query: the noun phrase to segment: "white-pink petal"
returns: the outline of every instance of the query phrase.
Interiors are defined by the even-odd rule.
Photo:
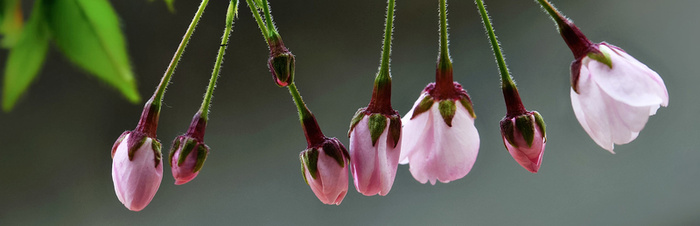
[[[349,153],[351,157],[351,169],[354,179],[354,184],[358,192],[368,196],[379,194],[383,196],[387,194],[391,189],[395,178],[401,147],[401,137],[395,147],[388,139],[390,120],[386,117],[386,126],[383,132],[377,140],[375,145],[372,144],[371,134],[369,127],[369,116],[365,116],[354,128],[350,135],[350,140]]]
[[[412,111],[408,113],[402,120],[403,126],[402,161],[410,163],[410,171],[415,179],[420,182],[434,184],[438,181],[445,183],[462,178],[470,171],[477,158],[480,140],[478,132],[474,125],[474,119],[459,101],[455,101],[456,109],[451,128],[445,123],[439,111],[438,104],[434,103],[430,109],[411,120]]]

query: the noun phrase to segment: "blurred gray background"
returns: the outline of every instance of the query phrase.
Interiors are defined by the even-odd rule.
[[[187,185],[175,186],[169,167],[165,168],[161,188],[149,206],[141,212],[129,212],[118,200],[112,187],[110,148],[122,131],[135,128],[143,104],[130,104],[110,87],[72,65],[54,47],[38,79],[12,112],[0,114],[0,225],[10,225],[436,225],[700,225],[700,143],[697,64],[699,32],[696,14],[700,0],[622,0],[554,1],[594,42],[607,41],[621,47],[662,75],[670,94],[670,107],[660,109],[635,141],[615,148],[615,156],[597,146],[577,123],[569,102],[569,63],[574,59],[549,18],[534,1],[485,1],[526,107],[541,112],[548,126],[548,141],[541,172],[532,175],[516,163],[502,145],[498,123],[505,113],[496,65],[474,1],[451,1],[449,9],[454,76],[470,93],[477,114],[476,125],[482,138],[480,152],[473,170],[461,180],[433,186],[417,183],[406,167],[400,165],[392,191],[385,197],[366,197],[356,192],[350,181],[349,193],[339,207],[321,204],[301,177],[298,154],[306,146],[288,90],[274,86],[266,66],[268,50],[244,0],[234,29],[215,96],[206,141],[212,151],[200,175]],[[296,83],[310,108],[327,136],[336,136],[347,145],[346,133],[353,113],[368,103],[380,56],[386,1],[271,1],[273,15],[287,46],[297,55]],[[161,1],[111,1],[122,20],[140,92],[145,100],[150,96],[166,68],[200,1],[176,0],[176,13],[170,13]],[[392,66],[394,108],[405,114],[426,84],[433,81],[438,45],[438,1],[397,1]],[[184,132],[199,105],[210,75],[223,29],[227,1],[211,1],[166,93],[158,133],[166,155],[173,137]],[[1,68],[8,51],[0,50]]]

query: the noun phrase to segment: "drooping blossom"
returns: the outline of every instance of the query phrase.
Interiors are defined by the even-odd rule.
[[[185,134],[177,137],[174,140],[169,155],[169,162],[171,166],[172,174],[175,180],[175,185],[181,185],[187,183],[196,177],[199,173],[209,153],[209,147],[203,142],[205,133],[207,121],[201,112],[197,112],[193,118],[190,126]]]
[[[592,139],[601,147],[613,153],[614,144],[625,144],[633,141],[644,127],[650,115],[654,115],[660,106],[667,107],[669,100],[668,92],[662,79],[657,73],[630,55],[620,48],[604,42],[596,43],[591,42],[572,21],[564,16],[546,0],[538,0],[558,25],[560,34],[572,52],[575,59],[571,66],[571,99],[573,110],[579,122]]]
[[[356,190],[366,196],[379,195],[383,196],[387,195],[393,186],[401,150],[401,134],[402,126],[400,114],[391,106],[391,99],[392,81],[389,63],[390,59],[395,0],[389,0],[388,2],[383,51],[380,66],[374,81],[372,96],[367,107],[359,109],[353,117],[348,134],[350,141],[351,171],[353,175]]]
[[[163,174],[163,166],[161,156],[161,145],[157,140],[135,131],[128,131],[123,133],[121,137],[115,143],[112,149],[112,177],[115,191],[119,200],[130,210],[135,211],[139,211],[146,207],[151,201],[155,195],[161,182]]]
[[[388,117],[378,113],[368,115],[363,107],[357,113],[353,120],[349,133],[350,143],[351,171],[354,178],[354,183],[357,190],[364,195],[370,196],[377,194],[384,196],[391,190],[396,174],[401,148],[401,121],[398,114]]]
[[[650,115],[654,115],[659,107],[668,105],[669,97],[664,82],[658,74],[619,48],[606,43],[592,44],[592,52],[574,62],[572,66],[572,81],[571,98],[573,110],[579,122],[592,139],[601,147],[613,153],[614,144],[625,144],[633,141],[644,127]]]
[[[304,179],[316,196],[322,203],[332,205],[332,204],[339,205],[347,193],[348,187],[348,173],[349,157],[347,151],[337,138],[325,138],[323,142],[313,147],[308,148],[300,153],[300,159],[302,166],[302,172]]]
[[[525,113],[515,117],[510,117],[506,116],[500,123],[502,139],[506,148],[513,158],[517,162],[525,169],[533,173],[537,173],[541,165],[546,144],[546,134],[544,121],[538,112],[534,111]]]
[[[455,98],[442,99],[433,97],[430,93],[436,88],[434,83],[429,84],[415,103],[413,107],[403,118],[402,150],[399,162],[403,164],[410,163],[410,172],[416,180],[422,183],[429,182],[434,185],[438,181],[445,183],[462,178],[468,174],[475,162],[478,155],[480,141],[478,132],[474,124],[475,116],[473,112],[471,100],[459,84],[455,82],[453,87],[457,94]]]

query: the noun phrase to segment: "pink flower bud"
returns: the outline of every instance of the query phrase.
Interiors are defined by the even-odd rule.
[[[184,135],[182,136],[178,136],[173,142],[172,148],[170,152],[169,158],[172,174],[175,180],[175,185],[181,185],[190,181],[196,177],[201,169],[209,153],[209,147],[202,142],[189,136]]]
[[[410,163],[410,171],[415,179],[423,184],[429,181],[433,185],[438,181],[445,183],[462,178],[470,171],[477,158],[480,142],[479,135],[474,125],[474,115],[470,99],[461,86],[455,83],[454,87],[458,96],[453,96],[447,99],[434,99],[430,94],[435,84],[430,84],[415,103],[412,109],[403,118],[402,150],[399,163],[404,164]]]
[[[335,138],[325,138],[324,142],[317,146],[306,149],[300,153],[300,158],[302,166],[302,173],[306,182],[310,187],[319,200],[325,204],[332,204],[339,205],[342,201],[346,194],[348,189],[348,173],[347,168],[349,161],[349,156],[346,150],[340,142]]]
[[[127,131],[117,140],[112,149],[112,175],[115,191],[119,200],[130,210],[135,211],[140,211],[148,205],[155,195],[161,182],[163,170],[161,156],[161,144],[154,138],[149,137],[142,133],[134,131]]]
[[[354,179],[354,184],[358,192],[364,195],[369,196],[377,194],[384,196],[391,190],[396,174],[401,147],[401,121],[399,115],[395,114],[389,117],[379,113],[368,114],[363,107],[356,114],[352,121],[349,133],[350,145],[351,169]]]
[[[505,146],[513,158],[523,167],[532,173],[536,173],[540,168],[546,143],[546,134],[544,121],[538,112],[534,111],[513,117],[506,116],[500,123],[501,133]]]
[[[586,55],[576,60],[572,65],[572,83],[571,96],[572,106],[577,119],[588,134],[599,146],[613,153],[614,144],[625,144],[633,141],[644,127],[650,115],[654,115],[659,107],[668,105],[669,97],[664,82],[658,74],[619,48],[606,43],[592,45],[591,51]]]

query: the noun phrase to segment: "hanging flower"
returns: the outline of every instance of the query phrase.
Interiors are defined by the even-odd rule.
[[[347,168],[350,158],[346,150],[338,139],[325,137],[323,142],[313,147],[308,148],[300,153],[300,160],[302,165],[301,170],[305,181],[310,187],[319,200],[325,204],[332,204],[339,205],[347,193],[348,187],[348,172]]]
[[[668,105],[669,97],[664,82],[658,74],[619,48],[604,42],[592,45],[591,51],[583,57],[575,61],[572,65],[572,80],[571,99],[574,112],[579,122],[592,139],[600,146],[613,153],[614,144],[625,144],[633,141],[644,127],[650,115],[654,115],[659,107]]]
[[[135,211],[140,211],[148,205],[155,195],[161,182],[163,173],[163,166],[161,156],[161,145],[157,140],[137,131],[128,131],[123,133],[114,145],[112,149],[112,177],[115,191],[119,200],[130,210]]]
[[[416,180],[422,183],[429,182],[434,185],[438,181],[445,183],[462,178],[470,171],[476,160],[478,153],[480,141],[478,132],[474,124],[475,116],[472,109],[472,104],[469,97],[459,84],[455,82],[453,87],[457,94],[455,98],[439,99],[430,94],[436,87],[434,83],[429,84],[415,103],[412,109],[406,114],[402,120],[403,125],[402,150],[399,162],[403,164],[410,163],[410,172]]]
[[[544,120],[537,111],[525,113],[515,117],[506,117],[500,122],[501,132],[504,144],[511,155],[523,168],[533,173],[537,173],[541,165],[547,138],[546,137]]]

